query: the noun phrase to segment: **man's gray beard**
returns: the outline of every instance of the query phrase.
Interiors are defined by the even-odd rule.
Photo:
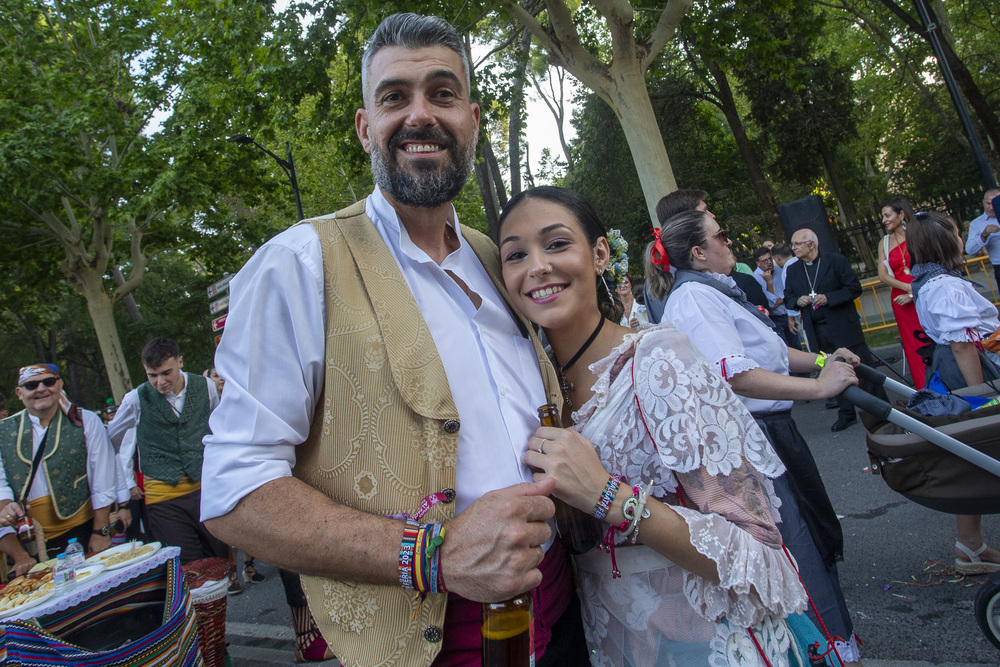
[[[380,146],[373,145],[371,153],[371,166],[374,180],[381,190],[395,201],[409,206],[433,208],[453,201],[461,191],[473,169],[475,157],[475,144],[471,142],[463,149],[449,150],[453,158],[450,164],[440,171],[435,167],[425,168],[417,165],[412,172],[405,171],[390,154]]]

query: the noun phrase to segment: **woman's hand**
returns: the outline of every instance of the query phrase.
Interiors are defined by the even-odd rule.
[[[819,398],[830,398],[838,395],[849,386],[859,384],[858,379],[851,364],[833,360],[835,355],[831,355],[818,377],[821,392]]]
[[[525,455],[525,463],[537,471],[533,475],[534,482],[549,478],[554,478],[556,482],[555,496],[589,515],[599,500],[610,475],[605,469],[591,442],[572,429],[540,427],[528,442],[528,451]]]
[[[828,356],[828,361],[831,361],[835,359],[839,359],[849,364],[853,367],[857,367],[861,363],[861,359],[857,355],[847,348],[840,348]]]
[[[897,296],[893,299],[896,304],[902,306],[912,302],[913,300],[912,294],[908,293],[904,293]]]

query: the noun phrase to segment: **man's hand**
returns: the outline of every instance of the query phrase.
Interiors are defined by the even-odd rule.
[[[122,532],[128,529],[132,521],[132,515],[126,506],[124,507],[116,513],[116,519],[121,521],[123,525]]]
[[[130,488],[130,500],[140,500],[144,497],[144,493],[140,487],[136,486]]]
[[[796,303],[799,308],[805,307],[811,303],[812,299],[811,295],[801,295],[796,302]]]
[[[788,324],[789,330],[792,334],[797,335],[798,333],[798,327],[796,319],[794,316],[788,315]]]
[[[18,502],[11,500],[9,501],[0,501],[0,503],[7,503],[0,511],[0,527],[8,527],[16,525],[23,515],[23,510]]]
[[[817,294],[812,298],[813,306],[816,307],[825,306],[829,304],[825,294]]]
[[[836,351],[829,355],[829,360],[840,360],[849,364],[853,367],[856,367],[861,364],[861,358],[847,348],[838,348]]]
[[[552,531],[545,521],[554,517],[554,503],[547,497],[555,489],[555,479],[540,482],[524,483],[485,494],[447,525],[447,533],[442,548],[440,567],[447,589],[467,599],[479,602],[495,602],[505,600],[538,586],[542,578],[538,567],[544,555],[540,546],[550,538]]]
[[[25,553],[22,558],[15,558],[11,571],[15,577],[27,574],[37,563],[36,559]]]
[[[99,553],[111,547],[111,536],[105,536],[92,534],[89,541],[87,553]]]
[[[1000,227],[996,224],[990,224],[986,226],[981,234],[981,240],[985,241],[988,236],[999,231],[1000,231]]]

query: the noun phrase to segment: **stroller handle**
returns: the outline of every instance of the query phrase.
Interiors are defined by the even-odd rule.
[[[842,395],[846,398],[853,404],[862,409],[878,417],[878,418],[887,420],[893,407],[887,402],[880,399],[868,393],[856,386],[849,386],[844,390]]]
[[[885,374],[865,364],[859,364],[855,369],[856,375],[863,381],[878,387],[882,387],[906,398],[916,392],[913,388],[890,378]]]

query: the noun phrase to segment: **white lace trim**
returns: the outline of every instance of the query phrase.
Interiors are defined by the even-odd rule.
[[[958,343],[970,342],[974,343],[982,340],[982,337],[976,337],[970,334],[968,329],[962,329],[964,330],[942,332],[940,335],[943,343],[960,342]]]
[[[760,367],[760,364],[744,355],[728,355],[714,363],[724,379],[728,380],[734,376],[747,371]]]
[[[708,620],[717,621],[724,617],[732,624],[740,626],[755,626],[771,615],[782,617],[806,609],[807,597],[793,565],[782,549],[765,547],[743,530],[715,514],[705,514],[686,508],[672,507],[688,524],[692,545],[702,554],[716,563],[721,582],[716,584],[684,570],[684,593],[693,609]]]

